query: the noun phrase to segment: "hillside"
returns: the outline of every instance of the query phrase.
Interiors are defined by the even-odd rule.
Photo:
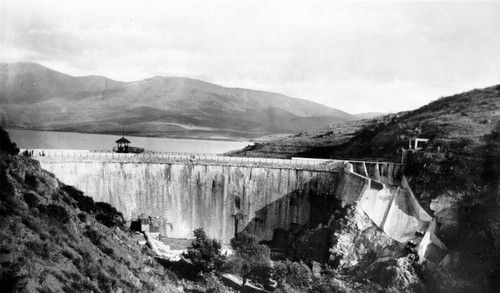
[[[124,83],[118,82],[104,77],[98,76],[73,77],[47,68],[34,63],[18,63],[14,64],[0,63],[0,104],[25,104],[45,102],[55,98],[64,97],[69,100],[79,100],[90,96],[107,93],[117,88],[121,87]]]
[[[500,85],[488,88],[475,90],[439,99],[414,111],[391,114],[374,118],[344,123],[338,123],[319,129],[306,131],[301,133],[276,140],[271,140],[264,143],[259,143],[240,152],[233,154],[252,156],[265,156],[274,152],[288,157],[295,156],[326,158],[379,158],[397,161],[401,159],[400,149],[407,146],[409,138],[416,137],[430,138],[434,147],[448,148],[471,154],[472,149],[484,144],[484,136],[492,132],[500,120]]]
[[[277,138],[271,136],[263,138],[242,150],[237,150],[226,154],[226,155],[257,157],[290,158],[311,151],[310,157],[317,157],[312,150],[324,148],[330,148],[348,143],[362,127],[375,123],[376,120],[370,119],[359,120],[337,123],[321,128],[304,131],[294,135],[281,136]],[[326,154],[324,158],[330,158]]]
[[[38,162],[27,157],[9,155],[3,151],[5,144],[5,138],[2,134],[2,147],[0,151],[0,285],[1,292],[179,292],[175,283],[177,278],[155,261],[153,255],[140,247],[123,226],[123,217],[110,205],[103,203],[97,203],[74,188],[61,183],[51,174],[41,169]]]
[[[0,64],[0,119],[3,125],[13,128],[19,128],[100,133],[120,133],[124,125],[127,133],[144,136],[254,138],[270,134],[293,133],[312,128],[318,128],[336,122],[355,120],[356,116],[315,103],[274,93],[235,88],[227,88],[194,79],[174,77],[155,77],[139,81],[124,83],[97,76],[73,77],[32,63]]]

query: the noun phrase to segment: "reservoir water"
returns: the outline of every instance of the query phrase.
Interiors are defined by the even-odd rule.
[[[121,136],[117,135],[90,134],[84,133],[61,132],[47,131],[20,130],[15,129],[7,129],[12,141],[16,143],[19,148],[42,149],[69,149],[92,150],[111,150],[115,143]],[[177,152],[218,154],[242,148],[252,143],[248,141],[232,141],[192,139],[163,138],[145,137],[127,136],[127,139],[131,141],[131,146],[142,147],[145,151],[162,152]]]

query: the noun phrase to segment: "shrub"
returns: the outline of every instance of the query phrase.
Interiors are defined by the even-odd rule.
[[[103,235],[102,235],[97,231],[90,228],[89,227],[91,226],[87,226],[87,230],[84,233],[85,236],[95,245],[100,245],[103,238]]]
[[[30,191],[23,194],[24,201],[27,203],[30,208],[36,208],[39,206],[40,202],[39,196],[35,193],[31,191]]]
[[[205,232],[202,228],[194,230],[194,234],[195,238],[192,243],[192,247],[188,248],[188,251],[184,255],[185,258],[191,261],[194,267],[193,273],[196,275],[202,272],[206,273],[218,270],[222,264],[222,257],[220,254],[221,244],[217,240],[208,238]]]
[[[25,177],[25,182],[31,189],[36,190],[38,189],[40,182],[36,174],[30,172],[26,172]]]
[[[62,250],[61,254],[70,260],[74,260],[76,257],[70,250],[66,249]]]
[[[104,202],[96,202],[90,197],[86,196],[79,190],[78,190],[72,186],[67,185],[62,187],[65,192],[76,201],[78,208],[90,214],[94,214],[97,220],[102,224],[108,227],[118,227],[125,230],[125,221],[122,214],[109,204]]]
[[[270,251],[267,246],[258,244],[258,243],[255,237],[245,232],[243,232],[238,234],[235,238],[231,239],[231,245],[236,251],[235,255],[227,264],[227,268],[234,273],[236,273],[243,277],[243,286],[249,278],[254,281],[264,285],[268,284],[271,273]]]
[[[95,210],[95,204],[94,200],[90,197],[84,195],[83,192],[77,189],[72,186],[66,185],[64,185],[61,189],[65,191],[70,196],[74,199],[76,200],[78,208],[88,213],[93,213]]]
[[[79,220],[85,223],[86,221],[87,223],[87,214],[84,213],[80,213],[76,216],[78,216]]]
[[[309,288],[312,284],[312,277],[310,269],[302,263],[292,262],[288,260],[282,262],[275,262],[273,269],[273,278],[278,282],[280,286],[287,284],[296,289],[305,289]]]
[[[38,240],[34,241],[28,241],[25,246],[31,251],[35,254],[39,256],[43,259],[45,260],[49,260],[53,251],[52,251],[51,247],[48,242],[43,243],[42,241]]]
[[[206,276],[205,277],[205,285],[206,289],[205,292],[208,293],[223,293],[228,292],[226,288],[217,277],[213,273]]]
[[[124,230],[125,226],[125,221],[122,213],[118,212],[114,207],[107,203],[103,202],[96,202],[96,219],[104,225],[108,227],[118,227]]]
[[[45,214],[50,218],[56,222],[58,222],[64,224],[68,223],[71,218],[70,214],[68,212],[64,207],[58,205],[52,204],[48,204],[50,205],[43,206],[43,205],[39,208],[41,212]]]
[[[105,254],[110,256],[114,253],[113,249],[106,246],[103,242],[104,236],[100,233],[97,231],[92,229],[88,229],[88,230],[84,232],[84,235],[98,248]]]
[[[98,283],[98,287],[104,292],[110,292],[112,291],[113,281],[105,272],[101,270],[98,274],[97,277]]]
[[[19,286],[25,276],[21,274],[21,268],[20,264],[14,263],[4,263],[0,267],[0,288],[2,288],[3,292],[16,292],[17,289],[20,289],[21,286]]]
[[[28,216],[24,216],[21,220],[23,224],[34,232],[36,233],[40,233],[42,232],[42,228],[41,224],[32,217]]]

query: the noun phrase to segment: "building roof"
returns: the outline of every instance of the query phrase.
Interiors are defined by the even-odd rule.
[[[117,143],[132,143],[130,141],[123,137],[121,138],[120,139],[115,142]]]
[[[428,141],[431,139],[424,138],[420,138],[417,137],[409,139],[412,141],[419,140],[424,141]]]

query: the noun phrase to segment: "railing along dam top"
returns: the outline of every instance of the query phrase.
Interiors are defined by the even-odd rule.
[[[294,169],[318,171],[336,171],[343,167],[345,161],[341,160],[313,160],[296,158],[290,159],[259,158],[249,157],[232,157],[213,154],[187,153],[157,152],[149,152],[137,154],[129,153],[117,153],[109,151],[79,150],[34,149],[29,149],[33,151],[33,157],[42,162],[52,163],[63,162],[99,162],[122,163],[187,163],[203,165],[222,165],[237,166],[258,167],[277,168]]]

